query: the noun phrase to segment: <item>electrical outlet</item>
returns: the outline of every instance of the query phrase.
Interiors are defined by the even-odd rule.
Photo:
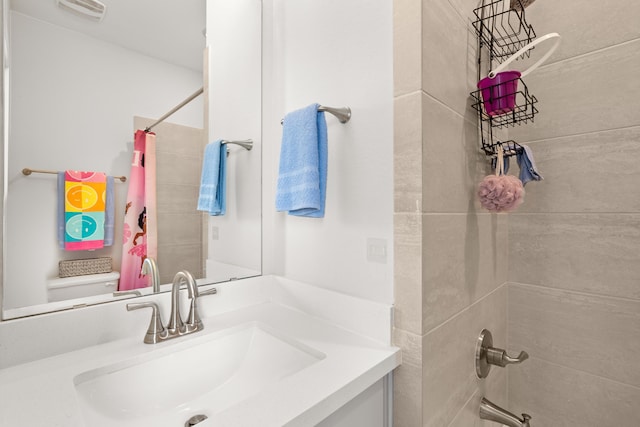
[[[371,262],[381,263],[385,264],[387,261],[387,243],[386,239],[367,238],[367,260]]]

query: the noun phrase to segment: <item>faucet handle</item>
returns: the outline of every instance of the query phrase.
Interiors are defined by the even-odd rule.
[[[140,291],[138,290],[125,290],[123,291],[115,291],[111,294],[115,297],[126,296],[140,296],[142,295]]]
[[[515,358],[508,355],[504,349],[490,347],[486,349],[486,357],[489,364],[492,364],[497,366],[504,367],[510,364],[518,364],[529,358],[529,354],[522,350],[519,355]]]
[[[492,365],[504,367],[510,364],[518,364],[529,358],[529,356],[525,351],[521,351],[519,355],[515,358],[508,355],[504,349],[496,348],[493,347],[493,341],[491,332],[484,328],[481,332],[476,345],[475,359],[476,363],[476,373],[478,378],[486,378],[490,371]]]
[[[196,292],[191,300],[189,314],[185,326],[188,331],[193,331],[202,330],[204,327],[198,313],[197,300],[199,297],[217,294],[217,288],[213,288],[203,292]]]
[[[198,296],[205,296],[217,294],[217,290],[216,288],[212,288],[206,291],[200,292]]]
[[[139,303],[128,303],[126,306],[127,310],[130,311],[145,308],[152,308],[152,317],[144,339],[144,343],[149,344],[154,344],[166,337],[166,331],[162,323],[161,315],[157,304],[153,302],[143,302]]]

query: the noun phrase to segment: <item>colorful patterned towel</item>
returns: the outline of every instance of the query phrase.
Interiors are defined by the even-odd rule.
[[[105,173],[76,171],[68,170],[65,174],[65,250],[87,250],[104,248],[104,233],[106,190],[106,177]]]

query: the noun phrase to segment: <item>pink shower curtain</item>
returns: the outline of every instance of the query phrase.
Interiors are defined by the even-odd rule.
[[[141,274],[142,264],[147,257],[157,259],[157,231],[156,208],[156,168],[155,137],[154,133],[137,130],[135,134],[133,158],[130,173],[123,231],[123,247],[119,286],[118,290],[130,290],[149,286],[149,278]]]

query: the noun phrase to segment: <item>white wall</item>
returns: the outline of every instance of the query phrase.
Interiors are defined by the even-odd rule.
[[[265,12],[263,38],[264,65],[263,84],[264,88],[263,119],[264,145],[263,206],[265,243],[263,252],[265,271],[372,300],[389,303],[393,301],[392,260],[393,210],[393,137],[392,0],[377,2],[375,6],[364,0],[295,0],[264,1]],[[281,136],[280,120],[286,113],[315,102],[329,106],[351,106],[353,117],[347,125],[340,124],[336,118],[327,114],[329,149],[326,213],[324,219],[298,218],[275,212],[275,193]],[[386,240],[386,263],[367,261],[367,242],[369,238]]]
[[[25,178],[20,172],[24,167],[54,170],[74,169],[103,171],[111,175],[129,175],[133,135],[133,115],[158,118],[202,85],[202,74],[156,60],[113,45],[12,12],[11,17],[11,104],[7,210],[7,267],[5,271],[4,308],[25,306],[46,301],[45,279],[57,276],[58,259],[103,256],[113,256],[115,270],[120,266],[121,224],[117,220],[113,250],[109,248],[86,254],[59,251],[56,241],[56,178],[51,175],[33,175]],[[172,122],[202,128],[202,99],[197,99],[170,118]],[[116,220],[123,211],[127,185],[116,183]]]
[[[236,145],[228,145],[230,152],[227,162],[227,210],[224,216],[208,217],[209,238],[208,247],[207,277],[214,279],[261,274],[261,162],[262,158],[261,111],[261,0],[209,0],[207,4],[207,43],[209,51],[209,141],[253,139],[253,149],[248,151]]]

